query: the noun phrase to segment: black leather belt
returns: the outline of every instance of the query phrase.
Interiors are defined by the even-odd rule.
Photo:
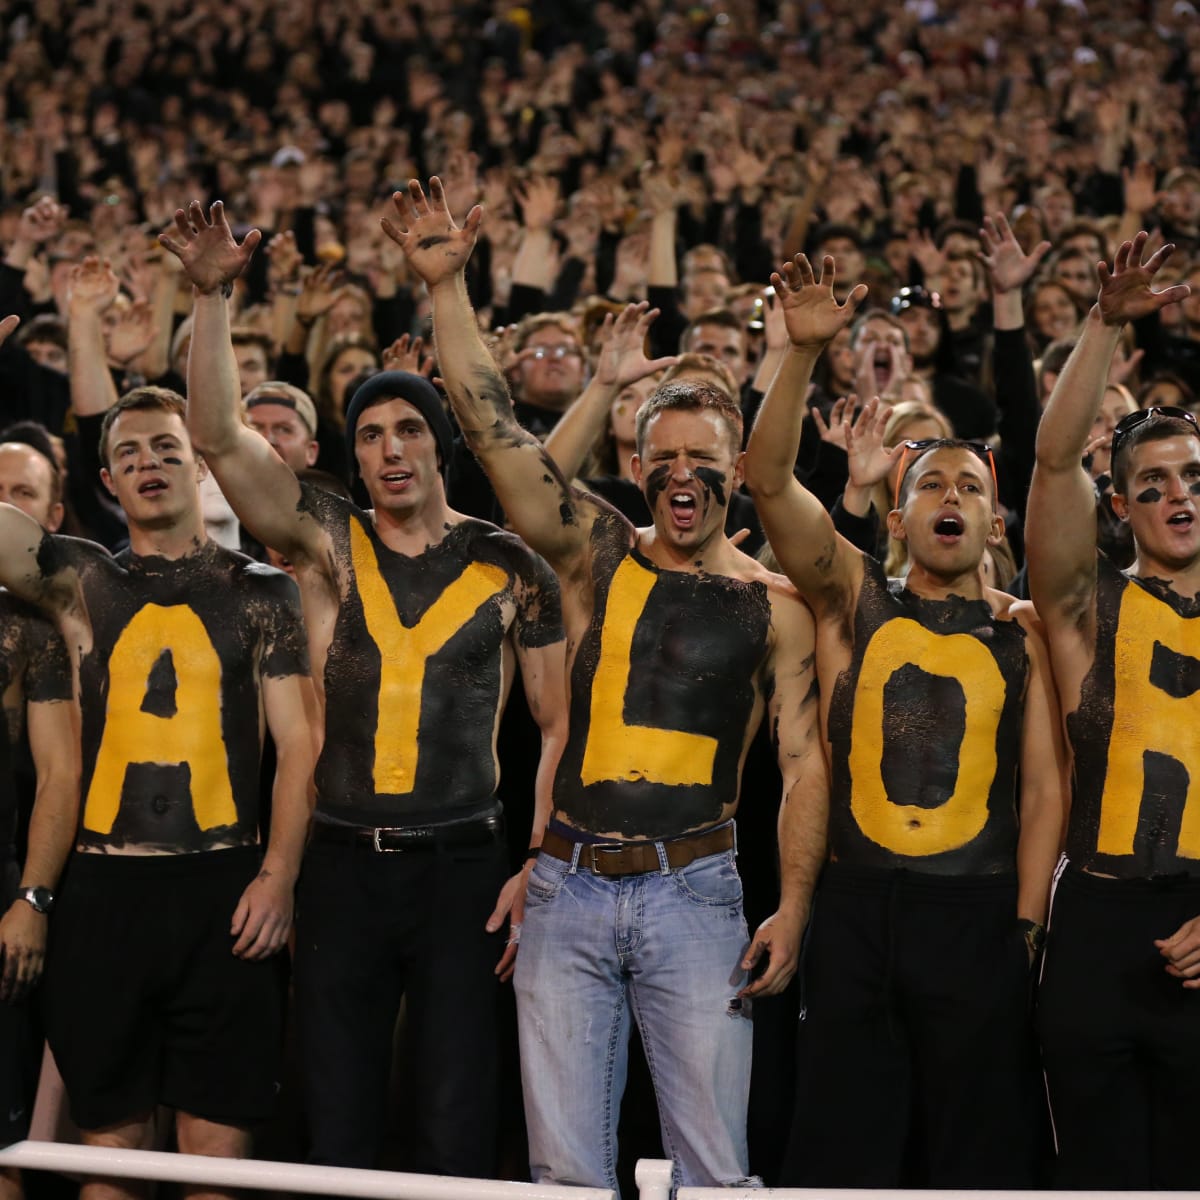
[[[317,821],[313,823],[311,841],[327,844],[348,845],[381,853],[435,851],[493,844],[501,840],[504,833],[504,814],[497,813],[488,816],[438,825],[372,828]]]

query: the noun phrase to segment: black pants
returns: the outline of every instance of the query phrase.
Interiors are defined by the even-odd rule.
[[[1100,878],[1067,867],[1056,884],[1039,1001],[1038,1024],[1058,1150],[1055,1185],[1064,1188],[1144,1189],[1194,1189],[1200,1185],[1200,1168],[1193,1143],[1200,1126],[1200,992],[1184,988],[1181,981],[1168,975],[1153,940],[1170,937],[1184,922],[1200,915],[1200,879],[1124,880]]]
[[[393,854],[317,842],[308,847],[299,884],[295,989],[302,1070],[311,1138],[311,1161],[329,1165],[375,1167],[381,1147],[394,1029],[402,995],[406,998],[409,1077],[402,1082],[417,1117],[406,1136],[406,1170],[489,1178],[496,1161],[498,982],[492,973],[504,949],[504,933],[489,935],[484,929],[508,870],[503,844],[443,851],[423,850]]]
[[[1016,883],[1013,877],[954,878],[856,868],[829,863],[818,888],[803,966],[803,992],[797,1054],[797,1106],[782,1180],[787,1186],[1013,1188],[1033,1183],[1041,1102],[1029,1009],[1029,959],[1016,919]]]

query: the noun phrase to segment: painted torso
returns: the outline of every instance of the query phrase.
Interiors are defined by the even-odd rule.
[[[287,575],[209,542],[180,560],[124,554],[115,559],[91,543],[49,538],[47,556],[78,571],[92,642],[78,663],[82,725],[81,848],[188,853],[255,842],[258,837],[259,767],[263,726],[260,679],[308,673],[307,656],[296,588]]]
[[[996,620],[986,600],[926,600],[900,588],[892,589],[875,559],[864,557],[864,577],[854,614],[850,664],[837,675],[828,710],[831,771],[830,854],[839,861],[865,866],[900,868],[942,875],[991,874],[1015,870],[1018,823],[1016,784],[1022,733],[1022,705],[1028,671],[1024,632],[1015,620]]]
[[[593,566],[594,608],[571,665],[569,735],[554,784],[555,809],[571,824],[585,831],[631,839],[668,837],[712,824],[737,802],[741,761],[763,704],[756,678],[768,650],[771,615],[766,585],[722,576],[659,570],[635,549],[612,544],[598,551]]]
[[[1099,873],[1132,878],[1200,872],[1200,601],[1182,599],[1160,582],[1139,580],[1122,574],[1103,556],[1098,557],[1095,652],[1091,668],[1083,681],[1078,708],[1066,718],[1066,727],[1073,754],[1073,798],[1067,834],[1067,854],[1074,864]]]
[[[506,690],[506,643],[511,629],[522,646],[539,647],[563,640],[557,581],[547,566],[518,539],[486,523],[469,519],[451,527],[442,541],[411,557],[384,546],[367,514],[341,499],[305,488],[305,502],[331,538],[340,596],[324,660],[325,742],[316,772],[318,812],[326,818],[364,825],[397,825],[462,817],[492,802],[499,778],[493,741]]]

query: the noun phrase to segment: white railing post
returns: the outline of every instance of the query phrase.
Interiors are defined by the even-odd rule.
[[[635,1166],[635,1178],[639,1191],[639,1200],[670,1200],[673,1172],[673,1163],[669,1160],[640,1159]]]

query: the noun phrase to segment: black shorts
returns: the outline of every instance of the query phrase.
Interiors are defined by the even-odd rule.
[[[252,963],[232,955],[231,921],[242,893],[259,868],[259,847],[243,847],[185,855],[147,856],[74,855],[51,920],[44,1002],[47,1036],[65,1084],[73,1120],[86,1131],[136,1119],[161,1104],[219,1123],[244,1126],[268,1117],[273,1112],[279,1077],[286,968],[283,955]]]
[[[0,1000],[0,1147],[25,1138],[28,1131],[31,1104],[36,1084],[38,1062],[32,1037],[27,998],[17,1002]],[[19,882],[20,868],[11,848],[0,848],[0,916],[8,911],[14,901]]]

